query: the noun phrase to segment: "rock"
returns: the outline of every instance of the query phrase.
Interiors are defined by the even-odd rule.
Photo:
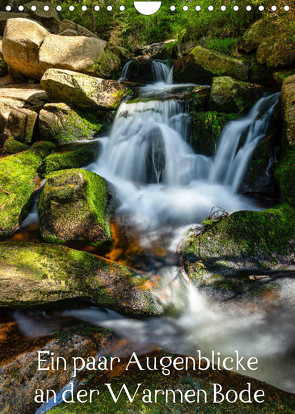
[[[99,59],[96,61],[95,68],[95,73],[104,78],[119,78],[120,73],[121,69],[121,61],[119,57],[119,56],[114,53],[109,49],[106,49]]]
[[[229,113],[235,112],[239,113],[244,112],[251,108],[254,104],[263,94],[264,90],[261,86],[245,82],[235,80],[228,76],[221,77],[215,77],[212,84],[209,103],[210,105],[210,109],[214,111],[221,111]]]
[[[292,412],[294,405],[294,395],[283,391],[258,380],[225,370],[207,369],[195,358],[194,365],[191,356],[188,360],[185,355],[167,353],[159,350],[148,353],[136,352],[139,364],[128,364],[129,361],[135,361],[128,355],[123,356],[112,371],[97,370],[94,375],[77,388],[87,390],[87,396],[83,402],[63,403],[52,409],[52,414],[81,414],[95,413],[100,414],[110,412],[109,407],[113,407],[114,401],[106,387],[105,383],[111,383],[111,390],[117,398],[124,383],[132,398],[132,404],[122,394],[115,410],[116,414],[135,413],[143,413],[147,412],[151,414],[166,413],[172,412],[189,414],[202,413],[232,413],[237,412],[237,403],[222,401],[216,411],[216,401],[220,401],[217,396],[214,400],[214,389],[213,384],[219,384],[223,395],[233,396],[233,390],[244,398],[247,393],[239,394],[250,384],[252,399],[254,394],[257,390],[263,390],[265,397],[263,404],[255,402],[247,405],[247,412],[258,414],[267,413],[271,414]],[[160,363],[169,365],[170,361],[169,374],[164,376]],[[90,389],[95,390],[103,390],[100,395],[93,394],[93,401],[89,401]],[[149,369],[151,363],[158,363],[158,369]],[[152,402],[148,404],[148,412],[146,406],[149,395]],[[185,367],[187,361],[187,369],[179,369]],[[196,412],[196,403],[198,407]]]
[[[4,77],[4,76],[8,75],[8,67],[4,60],[2,50],[2,38],[0,38],[0,77]]]
[[[13,137],[15,140],[26,143],[30,143],[32,140],[34,132],[35,124],[38,116],[36,112],[28,109],[22,108],[18,108],[16,109],[12,109],[9,114],[8,119],[4,131],[4,135],[6,138]]]
[[[275,172],[275,176],[278,182],[279,182],[280,188],[285,200],[289,203],[295,207],[295,153],[294,149],[285,152],[282,156],[277,167]]]
[[[72,71],[56,69],[48,69],[41,80],[41,85],[47,93],[50,99],[65,102],[78,108],[85,111],[112,110],[117,108],[121,101],[127,94],[128,90],[127,87],[116,81],[107,80],[91,77],[91,76]]]
[[[126,81],[133,82],[141,84],[146,83],[150,83],[154,82],[154,78],[152,70],[152,61],[149,59],[141,56],[137,58],[132,60],[128,68],[128,70],[126,76]]]
[[[281,96],[282,109],[284,124],[284,134],[287,144],[291,146],[295,145],[295,75],[288,77],[284,80],[282,87]]]
[[[9,19],[6,26],[2,44],[4,60],[12,69],[24,75],[29,78],[36,79],[40,79],[45,71],[40,64],[39,53],[39,49],[44,40],[49,33],[46,29],[36,22],[22,18],[17,18],[15,19]]]
[[[95,160],[98,153],[98,148],[94,149],[95,148],[82,148],[72,151],[67,152],[62,154],[56,153],[52,154],[46,157],[44,164],[44,173],[49,174],[50,172],[62,170],[67,169],[79,168],[89,164]]]
[[[256,51],[260,44],[264,42],[266,38],[271,37],[278,27],[279,22],[272,18],[267,19],[263,18],[254,23],[250,28],[250,29],[245,32],[239,45],[239,50],[243,52],[248,54]]]
[[[190,131],[191,139],[191,145],[198,154],[202,154],[208,156],[212,156],[215,154],[218,141],[218,139],[224,127],[228,122],[237,118],[237,114],[228,114],[220,112],[215,112],[212,111],[208,112],[193,112],[191,119]]]
[[[152,289],[158,287],[159,279],[155,276],[147,280],[146,275],[137,273],[131,269],[110,261],[96,256],[86,252],[74,250],[67,247],[42,243],[2,242],[0,246],[0,279],[1,283],[0,300],[0,307],[31,307],[35,305],[47,304],[66,299],[75,299],[76,304],[79,299],[81,303],[87,301],[96,306],[106,307],[136,316],[153,315],[160,315],[164,310],[154,295]]]
[[[175,60],[175,65],[174,76],[177,82],[184,83],[184,82],[203,83],[205,84],[210,83],[214,76],[230,76],[238,80],[248,81],[249,75],[249,66],[241,60],[204,48],[200,46],[196,46],[187,56],[182,59]]]
[[[64,19],[61,23],[60,25],[59,32],[60,35],[64,35],[63,33],[67,31],[69,32],[70,31],[77,34],[74,35],[82,36],[98,38],[98,36],[84,27],[70,20]]]
[[[170,59],[176,59],[177,57],[177,42],[175,39],[171,39],[166,41],[152,44],[144,46],[142,49],[142,54],[145,55],[149,55],[150,58],[157,59],[161,59],[165,60]]]
[[[30,151],[32,152],[43,160],[45,158],[50,154],[55,151],[56,148],[54,144],[50,142],[44,141],[39,141],[37,142],[36,142],[31,146]]]
[[[77,169],[70,169],[50,173],[48,177],[39,201],[38,210],[42,236],[47,241],[57,242],[73,240],[84,240],[104,242],[111,241],[110,215],[114,207],[114,203],[110,191],[105,180],[96,174],[88,171]]]
[[[44,74],[46,69],[53,68],[65,69],[92,74],[99,73],[97,70],[99,64],[98,62],[103,58],[106,42],[98,38],[82,36],[71,36],[49,35],[44,38],[44,39],[39,52],[39,62]]]
[[[14,19],[18,18],[31,19],[31,16],[28,14],[22,12],[20,13],[14,12],[10,12],[0,11],[0,36],[3,36],[7,22],[8,19]]]
[[[274,78],[272,69],[271,69],[264,65],[259,64],[256,60],[256,56],[252,56],[249,62],[250,64],[249,82],[261,85],[272,86],[276,85],[277,83],[275,79]]]
[[[281,85],[287,77],[294,75],[295,75],[295,69],[291,70],[280,70],[273,72],[273,77],[276,82]]]
[[[34,201],[36,195],[36,191],[39,187],[39,178],[37,172],[42,160],[36,155],[30,151],[26,151],[18,154],[5,157],[0,159],[0,237],[6,236],[12,234],[19,226],[22,221],[29,213]]]
[[[24,151],[28,150],[28,146],[18,141],[11,137],[11,138],[6,139],[6,140],[4,143],[4,152],[7,154],[15,154]]]
[[[272,38],[268,39],[259,45],[257,50],[256,55],[257,62],[261,64],[266,64],[270,68],[274,69],[287,68],[293,68],[295,61],[295,56],[294,43],[290,40],[283,38],[279,37],[278,39]]]
[[[243,280],[243,274],[258,272],[264,274],[275,270],[293,268],[295,261],[294,249],[295,245],[295,222],[294,217],[295,209],[287,204],[282,204],[264,211],[238,211],[223,219],[209,220],[204,222],[204,227],[201,232],[194,232],[186,238],[181,249],[185,268],[188,276],[202,285],[217,286],[221,283],[233,282],[233,278],[237,278],[237,283]]]
[[[57,11],[56,12],[56,7],[54,3],[49,2],[37,1],[32,1],[24,5],[24,10],[36,20],[42,23],[50,32],[54,33],[58,33],[60,28],[61,23],[59,15]],[[48,6],[49,8],[46,12],[44,9],[44,6]],[[36,6],[36,10],[31,9],[32,6]]]
[[[108,48],[112,53],[119,57],[119,58],[123,65],[124,64],[131,60],[132,55],[131,54],[128,50],[122,47],[115,45],[109,45]]]
[[[71,369],[62,369],[56,370],[49,368],[49,370],[37,370],[38,352],[46,351],[58,358],[65,358],[67,368],[72,366],[73,358],[80,357],[87,359],[89,357],[97,358],[96,357],[100,349],[112,344],[116,345],[114,335],[103,328],[99,328],[91,327],[86,325],[62,330],[53,335],[51,334],[38,338],[25,337],[16,333],[18,329],[11,321],[4,329],[2,324],[3,337],[9,337],[9,342],[2,339],[1,344],[6,351],[4,358],[1,358],[0,376],[1,374],[0,391],[1,395],[0,400],[0,408],[1,412],[34,413],[40,408],[40,404],[34,401],[35,393],[38,388],[55,390],[56,394],[68,384],[71,379],[72,374]],[[81,375],[77,374],[80,380]],[[45,362],[43,367],[47,367]],[[14,389],[18,390],[17,394]]]
[[[64,103],[48,103],[44,107],[40,112],[38,122],[39,134],[42,139],[58,143],[63,143],[75,141],[83,139],[88,139],[101,129],[102,125],[95,121],[95,117],[88,116],[88,117],[79,114]],[[90,120],[91,117],[92,123]]]

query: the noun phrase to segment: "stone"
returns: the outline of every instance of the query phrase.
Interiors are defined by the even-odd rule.
[[[101,56],[97,61],[95,67],[95,73],[102,77],[107,79],[112,78],[119,78],[119,77],[121,70],[121,61],[118,55],[114,53],[109,49],[105,49],[104,53]]]
[[[285,152],[281,157],[278,165],[275,171],[275,176],[278,182],[279,182],[280,188],[285,200],[289,203],[295,207],[295,150],[293,149]]]
[[[46,69],[53,68],[65,69],[80,72],[92,74],[97,73],[97,62],[102,58],[106,44],[106,42],[98,38],[83,36],[71,36],[49,35],[45,37],[45,38],[40,48],[39,55],[39,61],[44,73]]]
[[[79,114],[68,106],[67,104],[61,103],[50,103],[45,105],[39,114],[38,124],[40,139],[50,141],[61,144],[62,143],[72,142],[83,139],[90,139],[97,132],[101,129],[102,125],[98,123],[95,116],[92,117]]]
[[[36,112],[25,108],[17,108],[10,111],[4,131],[4,136],[8,138],[11,137],[18,141],[26,143],[30,143],[32,141],[36,122],[38,116]]]
[[[63,242],[71,240],[84,240],[102,242],[110,242],[111,238],[110,216],[114,208],[114,201],[109,187],[103,178],[94,173],[80,169],[68,169],[50,173],[46,178],[46,182],[39,200],[38,211],[42,237],[47,241],[56,242]]]
[[[213,78],[209,102],[210,110],[230,113],[237,112],[237,113],[244,112],[250,109],[254,104],[262,95],[265,89],[259,85],[253,84],[246,82],[238,81],[228,76],[224,76],[222,77],[217,77]]]
[[[2,44],[4,60],[12,69],[31,79],[40,79],[45,71],[41,66],[39,58],[39,49],[45,38],[49,33],[46,29],[36,22],[22,18],[18,18],[14,19],[9,19],[6,26]]]
[[[291,146],[295,146],[295,75],[288,77],[284,80],[282,87],[281,94],[282,109],[284,124],[284,136],[287,144]]]
[[[210,82],[214,76],[230,76],[237,80],[248,81],[249,75],[249,68],[247,64],[241,60],[204,48],[200,46],[196,46],[186,57],[176,60],[175,63],[174,77],[176,81],[181,83],[188,82],[206,84]]]
[[[117,108],[122,100],[128,93],[128,88],[117,81],[106,80],[98,78],[72,71],[57,69],[48,69],[41,80],[41,85],[51,100],[64,102],[74,106],[83,111],[92,111],[96,112],[100,110],[113,110]]]
[[[29,3],[25,3],[24,8],[25,12],[29,14],[33,19],[38,21],[52,33],[58,33],[60,28],[61,23],[59,15],[57,11],[56,12],[56,7],[54,3],[49,2],[37,1],[32,1]],[[47,6],[50,8],[46,11],[43,7]],[[36,10],[32,10],[32,6],[36,6]]]
[[[159,285],[160,281],[158,277],[152,275],[148,280],[146,275],[137,272],[114,262],[104,259],[83,251],[74,250],[64,246],[48,244],[49,243],[1,242],[0,247],[0,307],[29,307],[50,304],[63,300],[73,300],[77,303],[90,304],[116,310],[134,316],[155,316],[163,313],[162,305],[153,292]]]
[[[77,36],[80,36],[93,37],[98,39],[98,36],[89,30],[79,24],[67,19],[64,19],[61,23],[60,25],[59,32],[60,35],[64,35],[62,34],[67,31],[75,32]]]
[[[2,38],[0,38],[0,77],[4,77],[4,76],[8,75],[8,67],[4,60],[2,50]]]
[[[37,171],[41,164],[41,159],[32,152],[26,151],[18,154],[8,156],[0,159],[0,238],[11,235],[19,226],[22,221],[29,213],[32,207],[40,185],[40,180]]]
[[[24,151],[28,150],[28,146],[18,141],[11,137],[7,139],[6,139],[4,143],[4,147],[3,147],[5,154],[15,154]]]
[[[34,143],[29,150],[30,151],[32,152],[43,160],[53,152],[55,151],[56,147],[53,143],[45,141],[38,141]]]
[[[243,52],[248,54],[256,51],[260,44],[264,42],[267,37],[272,37],[274,33],[278,28],[279,22],[272,18],[262,18],[255,22],[244,34],[239,45],[239,50]]]
[[[3,36],[7,22],[7,20],[12,19],[20,18],[31,19],[31,17],[29,14],[21,12],[20,13],[14,12],[12,12],[0,11],[0,36]]]

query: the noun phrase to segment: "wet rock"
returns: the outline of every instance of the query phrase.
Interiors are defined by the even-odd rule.
[[[4,152],[7,154],[15,154],[24,151],[28,150],[28,146],[12,138],[8,138],[4,143]]]
[[[295,75],[288,77],[284,80],[281,92],[281,96],[282,108],[284,124],[284,134],[287,142],[286,143],[291,146],[295,145]]]
[[[30,151],[26,151],[18,154],[5,157],[0,160],[0,237],[6,236],[12,234],[19,226],[22,221],[28,214],[33,204],[36,191],[39,187],[39,179],[37,171],[41,163],[41,159],[36,155]]]
[[[54,4],[50,2],[36,1],[32,1],[24,5],[25,12],[29,14],[33,19],[38,21],[52,33],[58,33],[61,23],[59,15]],[[43,7],[47,6],[50,8],[46,11]],[[36,10],[32,10],[32,6],[36,6]]]
[[[67,104],[61,103],[50,103],[45,105],[40,112],[38,122],[39,134],[42,139],[58,143],[62,143],[71,142],[83,139],[90,139],[97,132],[101,129],[102,125],[98,123],[95,116],[87,116],[78,113],[72,109]]]
[[[58,69],[48,69],[41,80],[41,85],[47,93],[49,97],[53,100],[64,102],[74,106],[83,111],[92,111],[96,112],[100,110],[112,110],[117,108],[121,101],[126,95],[128,91],[127,87],[116,81],[106,80],[71,71]]]
[[[42,235],[45,240],[55,242],[74,240],[105,241],[111,241],[110,215],[114,206],[110,190],[105,180],[96,174],[88,171],[77,169],[68,169],[49,174],[39,201],[38,210]]]
[[[4,135],[6,138],[13,137],[15,140],[26,143],[30,143],[32,141],[36,122],[38,116],[36,112],[28,109],[22,108],[17,108],[10,111],[4,131]]]
[[[294,252],[295,242],[295,222],[294,217],[295,209],[287,204],[282,204],[264,211],[238,211],[225,218],[205,221],[202,231],[193,231],[183,243],[181,248],[186,271],[189,277],[202,285],[215,287],[221,284],[233,283],[240,280],[243,274],[255,273],[262,274],[281,269],[288,270],[294,268],[295,260]]]
[[[100,75],[98,68],[98,62],[104,57],[106,42],[98,38],[83,36],[71,36],[49,35],[44,38],[44,40],[39,51],[39,61],[43,71],[43,73],[50,68],[57,68],[92,74],[96,74]]]
[[[55,151],[56,148],[54,144],[50,142],[44,141],[37,141],[31,146],[30,151],[32,152],[43,160],[45,158],[50,154]]]
[[[174,74],[176,81],[181,83],[188,82],[201,83],[209,84],[214,76],[230,76],[238,80],[247,81],[249,77],[249,66],[241,60],[204,48],[200,46],[196,46],[185,58],[176,60],[175,63],[175,69]]]
[[[127,398],[120,399],[115,408],[116,414],[135,413],[141,413],[148,412],[152,414],[173,412],[177,413],[196,414],[196,404],[200,413],[220,412],[225,413],[237,413],[237,406],[228,402],[220,403],[216,412],[216,402],[214,402],[214,389],[213,384],[220,384],[225,395],[230,390],[234,390],[239,394],[250,382],[252,398],[255,391],[263,389],[266,397],[263,404],[255,402],[247,405],[247,412],[251,413],[260,414],[267,412],[271,414],[292,410],[294,405],[294,395],[275,388],[263,382],[236,373],[223,370],[217,371],[210,368],[206,370],[202,364],[203,370],[198,369],[198,361],[195,359],[195,370],[191,361],[187,370],[177,370],[171,366],[170,375],[165,375],[159,370],[147,370],[147,361],[162,361],[167,363],[167,357],[179,363],[179,357],[185,361],[185,355],[169,355],[161,351],[156,351],[146,354],[137,354],[140,366],[144,369],[140,370],[137,365],[127,365],[130,357],[123,358],[111,372],[105,371],[99,371],[85,384],[81,385],[78,389],[94,389],[101,390],[102,395],[95,397],[91,403],[87,400],[84,404],[77,402],[69,404],[63,403],[52,410],[52,414],[93,413],[102,414],[108,412],[110,407],[114,407],[114,401],[104,384],[110,383],[113,391],[117,397],[124,383],[132,396],[135,392],[134,399],[131,404]],[[197,394],[198,390],[204,390],[208,398],[204,398],[204,393],[200,392],[197,403]],[[147,405],[148,391],[149,389],[152,403]],[[174,401],[171,390],[178,390]],[[181,402],[180,393],[189,397],[187,402],[184,397]],[[195,390],[194,404],[191,392]],[[139,385],[138,392],[135,393],[137,385]],[[165,390],[170,390],[166,396],[165,395]]]
[[[238,112],[244,112],[251,108],[258,99],[262,96],[264,89],[259,85],[252,84],[247,82],[238,81],[228,76],[221,77],[215,77],[212,84],[209,103],[210,105],[210,109],[214,111],[221,111],[229,113]]]
[[[39,49],[45,38],[49,33],[46,29],[36,22],[22,18],[18,18],[14,19],[8,19],[4,34],[2,46],[4,59],[7,64],[14,70],[24,75],[29,78],[36,79],[40,79],[45,71],[40,63],[39,56]]]
[[[42,243],[2,242],[0,246],[0,281],[1,285],[0,298],[0,307],[31,307],[35,305],[47,304],[62,300],[75,298],[76,303],[86,301],[97,306],[107,307],[127,314],[140,316],[149,315],[158,315],[163,312],[163,308],[153,293],[153,289],[158,289],[160,280],[156,277],[148,278],[144,275],[136,272],[131,269],[88,253],[71,249],[63,246]]]
[[[281,157],[278,165],[275,172],[275,176],[278,182],[279,182],[280,188],[285,200],[289,203],[295,207],[295,149],[290,149],[284,153]]]
[[[96,146],[92,148],[83,148],[67,152],[68,153],[55,153],[50,155],[45,159],[44,166],[44,173],[49,174],[50,172],[67,169],[78,168],[89,164],[94,161],[98,153],[98,147]]]

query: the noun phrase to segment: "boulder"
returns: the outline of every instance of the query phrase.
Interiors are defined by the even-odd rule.
[[[244,112],[250,109],[258,99],[262,96],[264,89],[259,85],[253,84],[246,82],[238,81],[228,76],[224,76],[222,77],[215,77],[212,84],[209,103],[210,105],[210,109],[214,111],[221,111],[229,113],[238,112],[236,113]]]
[[[210,112],[199,112],[197,111],[192,113],[190,126],[191,144],[192,148],[194,149],[196,153],[201,154],[208,156],[212,156],[215,154],[219,137],[224,127],[228,122],[237,118],[237,114],[228,114],[220,112],[208,111]]]
[[[39,61],[44,74],[46,69],[53,68],[66,69],[80,72],[93,74],[97,73],[99,76],[98,67],[98,63],[103,56],[106,42],[98,38],[83,36],[71,36],[49,35],[44,38],[44,39],[39,52]]]
[[[44,173],[49,174],[50,172],[68,169],[79,168],[83,166],[87,165],[94,161],[98,153],[98,147],[94,148],[82,148],[64,153],[55,153],[50,155],[45,159],[44,166]]]
[[[166,353],[160,350],[155,350],[149,353],[145,353],[141,349],[135,351],[138,362],[134,365],[135,356],[130,353],[121,357],[113,370],[98,370],[83,383],[83,390],[87,391],[87,396],[83,402],[76,401],[69,403],[62,403],[51,410],[53,414],[111,413],[113,410],[116,414],[135,413],[164,414],[172,412],[181,414],[212,413],[220,413],[227,414],[236,412],[243,413],[242,409],[238,408],[239,402],[234,403],[229,397],[235,393],[244,397],[248,382],[250,384],[252,400],[255,392],[259,394],[258,390],[262,390],[266,398],[262,404],[254,401],[248,404],[246,409],[249,414],[271,414],[292,412],[294,405],[295,398],[293,394],[278,389],[263,382],[237,373],[224,370],[218,370],[214,367],[205,368],[200,361],[191,357],[187,359],[186,355]],[[116,397],[120,394],[123,384],[131,395],[132,402],[122,393],[115,409],[110,409],[115,402],[106,388],[106,383],[111,383],[111,389]],[[228,396],[228,400],[221,401],[220,395],[214,395],[213,384],[219,384],[222,394]],[[93,394],[93,400],[89,401],[90,390],[102,390],[100,395]],[[169,375],[164,375],[162,364],[169,365]],[[150,369],[151,363],[156,364]],[[215,408],[218,402],[218,409]],[[157,363],[157,368],[153,368]]]
[[[109,43],[108,48],[109,50],[117,56],[119,57],[120,61],[124,64],[128,62],[131,58],[132,56],[130,52],[126,49],[122,47],[115,45],[110,45]]]
[[[44,89],[51,100],[60,101],[67,103],[85,111],[92,111],[96,112],[100,110],[112,110],[117,108],[121,101],[128,94],[128,88],[117,81],[106,80],[71,71],[58,69],[48,69],[41,80],[41,85]]]
[[[0,77],[4,77],[4,76],[8,75],[8,67],[4,60],[2,50],[2,38],[0,38]]]
[[[158,315],[163,312],[163,308],[153,293],[153,289],[158,288],[159,280],[156,276],[150,278],[148,284],[146,275],[141,274],[121,265],[85,252],[72,249],[67,247],[42,243],[4,242],[0,243],[0,307],[31,307],[35,305],[44,305],[63,300],[75,299],[75,303],[84,301],[97,306],[107,307],[128,314],[136,316]]]
[[[67,19],[64,19],[61,23],[59,29],[59,34],[62,35],[66,35],[63,33],[68,32],[76,33],[72,35],[75,35],[80,36],[93,37],[98,39],[98,36],[89,30],[79,24]]]
[[[62,103],[50,103],[45,105],[39,114],[38,124],[40,139],[50,141],[57,143],[63,143],[75,141],[83,139],[88,139],[101,129],[102,125],[96,121],[94,116],[91,122],[90,116],[87,117],[77,113],[66,104]]]
[[[37,117],[38,116],[36,112],[25,108],[17,108],[10,111],[4,131],[4,137],[8,138],[11,137],[18,141],[26,143],[30,143],[32,140]]]
[[[18,154],[5,157],[0,160],[0,237],[7,236],[13,233],[19,226],[22,221],[28,214],[33,205],[34,199],[36,195],[36,191],[40,186],[40,182],[37,171],[41,163],[41,159],[37,155],[30,151],[26,151]]]
[[[52,33],[58,33],[60,28],[61,23],[59,15],[57,11],[56,12],[56,7],[54,3],[49,2],[37,1],[32,1],[24,5],[25,12],[29,14],[33,19],[38,21]],[[44,9],[44,6],[48,6],[49,8],[46,12]],[[36,6],[36,10],[31,9],[32,6]]]
[[[295,208],[286,203],[263,211],[238,211],[224,218],[209,219],[205,221],[202,230],[193,231],[182,244],[181,251],[185,269],[189,277],[202,285],[216,287],[223,284],[227,284],[243,281],[244,277],[253,273],[264,274],[282,269],[285,271],[290,270],[294,267],[295,229]]]
[[[45,71],[41,66],[39,58],[39,49],[45,38],[49,33],[46,29],[36,22],[22,18],[17,18],[15,19],[9,19],[6,26],[2,44],[4,60],[12,69],[24,75],[29,78],[36,79],[40,79]]]
[[[288,77],[284,80],[282,87],[281,96],[282,110],[283,114],[284,126],[284,134],[288,145],[292,146],[295,145],[295,75]]]
[[[142,54],[145,55],[149,55],[150,58],[157,59],[161,59],[165,60],[170,59],[176,59],[177,57],[177,42],[175,39],[171,39],[166,41],[152,44],[144,46],[142,49]]]
[[[243,52],[248,54],[256,51],[260,44],[264,42],[267,37],[272,37],[274,33],[277,29],[279,25],[279,21],[278,21],[273,18],[262,18],[254,23],[250,28],[250,29],[245,32],[240,42],[239,46],[239,50]]]
[[[104,78],[119,78],[121,70],[121,61],[118,55],[114,53],[109,49],[106,49],[104,52],[97,61],[95,67],[95,73]]]
[[[18,141],[11,137],[11,138],[6,139],[6,140],[4,143],[4,147],[3,147],[5,154],[15,154],[24,151],[28,150],[28,146]]]
[[[57,242],[62,242],[72,240],[85,240],[102,242],[111,241],[110,215],[114,207],[114,202],[109,188],[105,180],[96,174],[91,172],[80,169],[69,169],[50,173],[47,177],[45,185],[39,201],[38,210],[42,236],[46,241]]]
[[[31,19],[31,17],[29,14],[21,12],[19,13],[16,12],[12,12],[0,11],[0,36],[3,36],[7,22],[7,20],[12,19],[20,18]]]
[[[204,48],[200,46],[196,46],[186,57],[175,61],[175,67],[174,76],[176,81],[181,83],[188,82],[206,84],[210,83],[214,76],[230,76],[238,80],[248,81],[249,75],[249,68],[247,64],[241,60]]]
[[[274,69],[293,68],[295,63],[295,55],[294,44],[292,41],[282,37],[276,38],[270,38],[260,44],[257,50],[256,55],[257,62],[260,64],[266,64],[270,68]]]
[[[285,200],[289,203],[295,207],[295,150],[293,149],[287,151],[282,155],[278,165],[275,171],[275,176],[278,182],[279,182],[280,188]]]
[[[32,152],[43,160],[44,159],[53,152],[54,152],[56,148],[54,144],[50,142],[44,141],[37,141],[31,146],[30,151]]]

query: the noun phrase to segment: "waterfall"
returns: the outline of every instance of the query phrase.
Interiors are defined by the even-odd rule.
[[[133,61],[128,61],[124,66],[122,70],[122,72],[120,78],[117,80],[120,82],[125,81],[127,76],[127,74],[129,67],[132,62]]]
[[[158,61],[152,61],[152,71],[154,76],[155,82],[159,82],[164,83],[170,86],[173,82],[173,64],[170,68],[166,63]]]

